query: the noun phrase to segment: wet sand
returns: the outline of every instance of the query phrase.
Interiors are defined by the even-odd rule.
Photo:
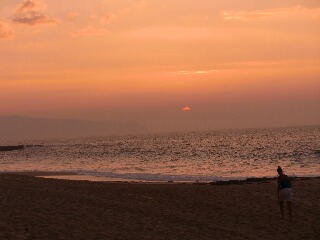
[[[246,182],[216,185],[210,184],[182,184],[122,183],[79,181],[39,178],[31,176],[12,174],[0,174],[0,239],[152,239],[318,239],[320,232],[319,218],[320,214],[320,178],[298,179],[293,180],[294,202],[294,223],[290,223],[288,216],[285,220],[281,220],[276,195],[276,181],[272,180],[257,182]]]

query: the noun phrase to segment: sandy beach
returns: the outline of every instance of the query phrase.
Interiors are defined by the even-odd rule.
[[[297,179],[293,180],[294,202],[294,223],[290,223],[289,218],[281,220],[276,197],[276,180],[252,183],[216,185],[210,184],[181,184],[121,183],[78,181],[39,178],[32,176],[9,174],[0,174],[0,239],[152,239],[317,239],[320,235],[319,217],[320,213],[320,178]]]

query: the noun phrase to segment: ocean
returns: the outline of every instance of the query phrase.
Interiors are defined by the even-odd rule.
[[[278,164],[283,168],[285,173],[291,176],[320,176],[320,126],[309,126],[307,127],[299,127],[208,131],[180,132],[142,135],[115,136],[65,139],[55,139],[1,142],[0,145],[26,145],[25,149],[8,152],[0,152],[0,172],[31,171],[41,171],[74,172],[92,176],[139,180],[146,181],[211,181],[237,179],[242,179],[250,177],[275,177]]]

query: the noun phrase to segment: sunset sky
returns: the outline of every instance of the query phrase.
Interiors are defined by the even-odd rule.
[[[0,0],[0,115],[17,115],[54,118],[71,118],[111,122],[133,122],[143,124],[155,131],[258,127],[320,124],[320,0],[279,0],[275,1],[229,0],[94,0],[90,1],[68,0]]]

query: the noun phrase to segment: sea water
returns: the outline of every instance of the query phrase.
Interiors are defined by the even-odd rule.
[[[10,145],[17,144],[28,145],[25,149],[8,152],[0,152],[0,172],[23,171],[44,171],[73,172],[95,176],[152,181],[212,181],[217,180],[240,179],[251,177],[271,177],[276,176],[276,169],[279,164],[289,176],[320,176],[320,126],[310,126],[308,127],[301,127],[258,129],[183,132],[155,134],[63,139],[1,142],[0,145]]]

